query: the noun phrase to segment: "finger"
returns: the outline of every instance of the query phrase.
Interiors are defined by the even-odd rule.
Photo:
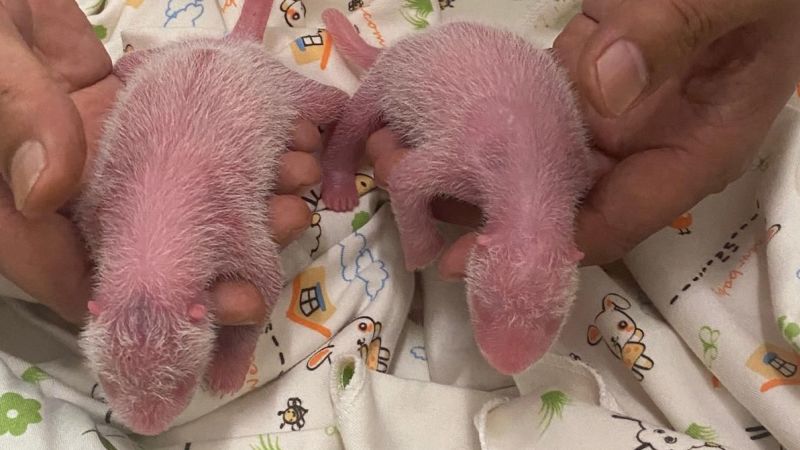
[[[86,145],[86,161],[93,161],[96,153],[105,119],[112,106],[117,93],[122,86],[121,80],[112,75],[91,86],[71,93],[70,97],[78,110],[84,127],[84,133]],[[84,180],[91,165],[85,163],[84,174],[80,179]]]
[[[0,9],[4,9],[8,17],[15,26],[17,31],[28,46],[32,46],[34,42],[34,33],[33,20],[31,8],[28,2],[23,0],[0,0]]]
[[[76,2],[60,0],[25,0],[30,6],[33,18],[33,35],[37,55],[65,89],[70,92],[94,84],[109,74],[112,67],[111,60],[102,43],[95,33],[87,17]]]
[[[400,142],[389,128],[383,128],[370,135],[366,143],[366,151],[368,156],[373,163],[380,158],[384,156],[388,153],[399,150],[403,147]]]
[[[85,160],[85,144],[81,121],[76,108],[66,94],[59,89],[26,45],[5,9],[0,8],[0,58],[5,69],[0,72],[0,138],[0,170],[12,189],[16,208],[30,217],[57,210],[76,191]]]
[[[587,42],[599,25],[583,14],[578,14],[570,20],[555,40],[553,46],[560,61],[567,70],[573,80],[578,79],[578,65],[581,54]]]
[[[445,251],[440,259],[438,267],[440,277],[445,280],[456,280],[464,278],[466,271],[467,260],[474,245],[477,233],[469,233],[462,236],[458,239]]]
[[[267,312],[266,306],[262,297],[256,287],[252,283],[241,281],[227,281],[216,284],[212,289],[212,300],[216,305],[216,319],[222,325],[236,326],[247,325],[255,325],[263,323]]]
[[[608,263],[619,258],[652,234],[667,226],[676,218],[690,209],[703,198],[712,193],[721,191],[730,180],[731,174],[719,161],[703,160],[706,156],[673,149],[655,149],[633,155],[618,163],[615,168],[598,182],[585,200],[578,215],[576,240],[580,249],[586,254],[584,265]]]
[[[83,321],[90,292],[90,268],[85,256],[84,247],[78,236],[78,232],[72,223],[62,216],[54,214],[47,216],[46,220],[30,220],[16,211],[11,194],[7,187],[0,183],[0,250],[0,273],[29,295],[46,305],[62,317],[72,323],[79,324]]]
[[[276,190],[279,194],[285,194],[298,193],[320,182],[321,170],[318,160],[311,154],[298,151],[291,151],[281,155],[281,166],[278,178]]]
[[[292,147],[293,150],[310,153],[317,153],[322,151],[322,137],[316,125],[306,120],[300,120],[297,124],[295,128]]]
[[[269,200],[270,223],[274,241],[282,247],[284,247],[299,237],[310,225],[312,214],[305,202],[299,197],[292,195],[277,195]]]
[[[601,12],[605,16],[583,50],[579,64],[577,82],[583,93],[600,113],[607,117],[617,116],[625,112],[640,99],[656,90],[663,82],[683,70],[696,52],[726,33],[742,25],[763,17],[771,7],[758,0],[708,0],[701,2],[689,0],[656,0],[644,2],[637,0],[623,0]]]
[[[605,20],[608,16],[623,0],[584,0],[582,4],[582,11],[585,16],[595,22],[599,22]]]
[[[382,188],[386,188],[388,184],[388,179],[395,165],[408,153],[408,149],[402,147],[400,142],[388,128],[383,128],[371,135],[366,142],[366,154],[374,169],[374,176],[376,185]]]

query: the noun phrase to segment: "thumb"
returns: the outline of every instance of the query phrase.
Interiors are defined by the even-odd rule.
[[[29,216],[55,211],[74,194],[79,182],[85,160],[85,140],[80,115],[67,94],[60,89],[47,70],[33,53],[14,23],[19,20],[0,5],[0,61],[4,61],[0,77],[0,172],[11,188],[17,209]]]
[[[756,0],[649,0],[585,0],[583,8],[585,14],[598,22],[597,28],[587,41],[578,62],[578,86],[597,111],[605,117],[619,116],[640,100],[652,93],[665,81],[684,70],[696,54],[718,38],[746,23],[756,21],[768,13],[767,8],[780,2],[764,2]]]

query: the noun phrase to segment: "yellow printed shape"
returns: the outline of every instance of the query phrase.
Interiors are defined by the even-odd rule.
[[[290,43],[290,48],[296,63],[301,65],[310,63],[320,61],[320,69],[325,71],[330,56],[331,50],[330,40],[327,31],[323,30],[319,30],[318,34],[301,36]]]

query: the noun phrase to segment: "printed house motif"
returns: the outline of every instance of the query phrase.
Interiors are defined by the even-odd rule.
[[[330,56],[331,50],[330,39],[328,39],[328,33],[323,29],[319,29],[317,34],[301,36],[291,42],[290,46],[295,62],[301,65],[310,63],[320,61],[320,69],[325,71]]]
[[[800,374],[798,371],[798,364],[800,364],[800,358],[797,354],[768,343],[759,346],[751,355],[745,364],[747,368],[760,375],[766,380],[760,387],[760,392],[765,392],[775,387],[787,385],[800,385]]]
[[[312,267],[298,275],[293,282],[293,292],[287,313],[287,317],[292,321],[319,333],[329,339],[332,335],[331,330],[323,325],[334,315],[336,308],[327,292],[325,285],[325,271],[323,267]]]

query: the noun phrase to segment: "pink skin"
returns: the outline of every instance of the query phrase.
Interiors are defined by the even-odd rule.
[[[96,265],[95,297],[88,307],[92,314],[80,343],[106,392],[114,415],[136,433],[151,435],[164,431],[188,404],[202,378],[215,393],[233,393],[242,387],[262,326],[214,327],[214,307],[206,288],[219,279],[241,279],[256,285],[270,312],[283,285],[277,245],[272,241],[265,204],[275,185],[281,151],[287,147],[294,124],[301,118],[324,124],[336,118],[347,97],[344,93],[301,77],[266,56],[259,42],[271,3],[248,0],[242,12],[243,22],[224,40],[198,40],[172,44],[155,50],[129,53],[114,68],[125,84],[105,127],[91,175],[75,213]],[[256,34],[249,27],[261,27]]]
[[[578,202],[607,163],[589,150],[581,118],[565,74],[549,51],[536,49],[513,34],[470,23],[452,23],[403,40],[380,54],[342,115],[323,157],[323,199],[329,208],[348,211],[358,202],[352,179],[363,152],[365,139],[384,123],[413,151],[399,163],[387,180],[408,269],[417,269],[433,262],[445,244],[436,228],[429,203],[439,196],[448,196],[480,206],[487,218],[468,261],[466,281],[476,339],[485,357],[497,369],[506,374],[518,373],[540,358],[553,342],[570,307],[577,288],[577,262],[583,257],[575,245],[573,235]],[[368,61],[375,50],[358,40],[353,26],[338,12],[328,9],[322,16],[340,52],[351,57],[351,62]]]

